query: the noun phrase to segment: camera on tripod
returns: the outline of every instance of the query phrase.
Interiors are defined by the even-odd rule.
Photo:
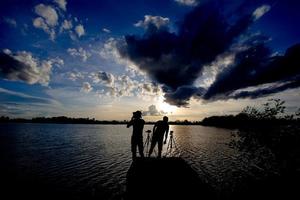
[[[170,156],[176,152],[178,152],[178,150],[176,142],[174,136],[174,131],[170,131],[169,134],[169,138],[166,148],[165,155],[164,157]],[[144,145],[144,150],[146,151],[145,153],[146,155],[149,151],[149,149],[151,142],[152,139],[151,136],[150,137],[152,131],[150,130],[146,130],[147,135]],[[154,152],[156,155],[155,149]],[[164,144],[166,144],[165,142]]]

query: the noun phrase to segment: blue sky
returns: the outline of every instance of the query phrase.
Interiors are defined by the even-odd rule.
[[[146,118],[152,120],[168,114],[172,120],[181,119],[200,120],[205,116],[236,113],[247,105],[257,105],[271,98],[281,98],[287,102],[288,110],[292,111],[299,107],[300,94],[298,89],[299,71],[293,66],[292,73],[272,78],[272,66],[276,65],[271,59],[280,59],[273,56],[280,56],[286,60],[285,53],[288,48],[300,43],[300,3],[296,1],[255,1],[251,3],[244,1],[228,1],[164,0],[128,0],[92,1],[50,0],[46,1],[2,0],[0,4],[0,51],[2,52],[0,60],[0,114],[15,117],[57,116],[62,115],[77,117],[94,117],[98,119],[127,119],[134,110],[143,110]],[[240,33],[235,35],[222,46],[216,44],[216,52],[210,55],[194,57],[187,55],[191,49],[187,49],[180,53],[177,51],[191,45],[182,30],[189,29],[190,33],[195,30],[195,41],[201,41],[191,52],[202,52],[197,49],[206,45],[205,37],[212,38],[204,31],[200,32],[192,27],[218,27],[219,21],[227,21],[224,29],[231,29],[241,18],[248,16],[251,21]],[[242,62],[236,59],[255,45],[254,53],[258,50],[255,44],[259,42],[266,46],[270,51],[265,60],[260,60],[256,65],[266,66],[261,63],[272,62],[267,65],[269,75],[259,74],[260,68],[251,69],[254,74],[258,74],[254,80],[245,78],[246,84],[236,79],[235,73],[241,73]],[[208,26],[204,19],[216,10],[221,13],[223,18],[214,19]],[[162,49],[158,50],[152,48],[152,40],[158,41]],[[205,14],[198,14],[205,5],[208,9]],[[295,65],[293,60],[284,65]],[[171,47],[164,44],[170,39]],[[166,39],[161,40],[162,35],[169,35]],[[197,68],[193,74],[189,72]],[[215,40],[211,42],[213,47]]]

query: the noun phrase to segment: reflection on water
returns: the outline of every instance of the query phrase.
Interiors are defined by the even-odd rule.
[[[102,190],[113,196],[123,191],[126,177],[126,173],[130,166],[131,162],[130,142],[131,130],[126,128],[125,125],[80,125],[46,124],[0,124],[1,155],[1,162],[5,163],[2,169],[11,171],[16,176],[34,176],[46,181],[57,184],[63,187],[71,190],[88,192],[92,193],[95,188],[102,188]],[[238,179],[249,172],[246,161],[241,161],[239,152],[229,147],[228,144],[231,139],[231,131],[224,129],[199,126],[180,126],[174,125],[169,128],[174,131],[174,138],[179,149],[179,152],[172,152],[177,155],[180,154],[199,174],[215,187],[220,189],[232,186],[234,184],[238,183]],[[152,126],[148,125],[143,130],[152,129]],[[167,149],[165,144],[163,155]],[[146,132],[143,137],[146,138]]]

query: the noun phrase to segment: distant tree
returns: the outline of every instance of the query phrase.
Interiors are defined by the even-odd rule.
[[[274,119],[282,117],[283,113],[284,115],[285,109],[286,108],[284,105],[285,103],[286,102],[280,99],[270,99],[262,106],[264,107],[260,108],[248,106],[242,110],[241,114],[245,114],[246,115],[250,118],[257,119]]]

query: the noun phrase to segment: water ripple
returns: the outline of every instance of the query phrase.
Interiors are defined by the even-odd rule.
[[[6,136],[0,133],[0,139],[10,137],[11,145],[15,147],[6,151],[8,155],[14,154],[13,160],[17,164],[16,169],[18,174],[33,174],[49,181],[74,190],[75,191],[88,191],[89,193],[97,188],[101,188],[109,192],[112,196],[120,191],[124,186],[126,179],[126,173],[130,166],[131,162],[130,142],[131,130],[126,129],[124,125],[63,125],[29,124],[18,124],[4,126]],[[228,146],[231,139],[231,132],[225,129],[197,126],[170,126],[174,133],[174,138],[178,149],[173,148],[170,155],[181,156],[197,171],[199,175],[216,188],[221,190],[234,184],[238,184],[238,180],[242,177],[254,173],[250,169],[249,162],[240,156],[240,153]],[[144,130],[153,128],[147,125]],[[167,152],[165,144],[163,155]]]

